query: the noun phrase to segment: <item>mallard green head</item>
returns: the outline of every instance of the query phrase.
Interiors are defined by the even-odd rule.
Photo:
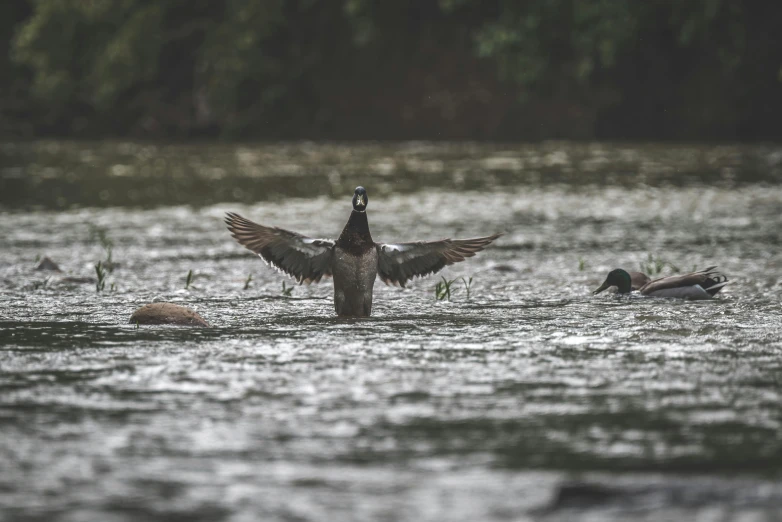
[[[593,294],[597,294],[605,290],[610,287],[615,286],[618,288],[618,292],[623,294],[630,293],[632,288],[630,273],[622,269],[613,269],[608,275],[602,285],[593,292]]]
[[[361,186],[356,187],[352,201],[353,207],[354,210],[363,212],[365,211],[368,203],[368,198],[366,190]]]

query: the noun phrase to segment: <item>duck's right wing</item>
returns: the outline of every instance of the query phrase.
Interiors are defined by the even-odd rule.
[[[437,241],[390,244],[378,244],[378,274],[383,282],[404,287],[406,282],[417,276],[423,276],[437,272],[447,265],[462,261],[482,250],[502,234],[496,234],[491,236],[468,239],[446,239]]]
[[[300,283],[319,282],[323,276],[331,276],[331,265],[335,241],[326,239],[314,239],[289,231],[275,227],[267,227],[253,222],[235,213],[228,212],[225,218],[225,222],[232,235],[239,243],[260,256],[263,260],[296,279]]]

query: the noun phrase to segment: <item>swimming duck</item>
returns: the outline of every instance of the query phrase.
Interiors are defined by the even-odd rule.
[[[403,287],[412,278],[436,273],[444,267],[473,256],[495,240],[500,234],[470,239],[445,239],[437,241],[387,244],[374,242],[370,233],[366,211],[368,200],[367,190],[360,186],[355,189],[352,200],[353,210],[338,240],[314,239],[279,228],[260,225],[231,212],[226,214],[225,222],[233,237],[241,244],[281,271],[293,277],[300,283],[319,282],[323,276],[333,276],[335,312],[340,316],[367,317],[371,315],[374,282],[377,276],[385,283]]]
[[[622,269],[611,270],[604,283],[592,293],[597,294],[609,287],[614,286],[618,287],[618,293],[629,293],[633,290],[637,289],[641,295],[656,297],[671,297],[695,300],[710,299],[720,291],[728,282],[727,276],[715,271],[716,265],[700,271],[676,276],[667,276],[650,281],[646,274],[629,272]],[[636,288],[637,284],[641,282],[645,277],[647,281]]]

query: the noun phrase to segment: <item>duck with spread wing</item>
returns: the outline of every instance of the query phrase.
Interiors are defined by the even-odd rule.
[[[473,256],[498,238],[500,234],[470,239],[449,239],[389,244],[375,243],[370,233],[366,212],[368,197],[365,189],[360,186],[355,189],[352,201],[353,210],[338,240],[309,238],[294,232],[255,223],[235,213],[227,213],[225,221],[233,237],[241,244],[281,271],[293,277],[300,283],[318,282],[325,276],[333,276],[335,309],[338,316],[367,317],[371,315],[374,283],[377,276],[385,283],[403,286],[412,278],[436,273],[444,267]]]

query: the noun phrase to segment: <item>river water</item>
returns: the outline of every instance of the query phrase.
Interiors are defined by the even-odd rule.
[[[0,521],[93,521],[164,520],[210,521],[399,520],[779,520],[782,516],[782,148],[773,146],[697,146],[547,143],[537,145],[483,144],[273,144],[255,145],[32,142],[0,145]],[[392,242],[505,233],[497,242],[476,257],[400,289],[377,283],[372,319],[340,320],[334,317],[330,282],[282,291],[293,283],[232,241],[221,220],[225,210],[315,237],[337,237],[349,214],[353,188],[361,183],[369,192],[368,218],[375,240]],[[686,302],[590,293],[615,266],[669,274],[717,264],[732,282],[711,302]],[[182,303],[200,312],[211,328],[139,327],[127,323],[134,309],[153,300]],[[94,264],[109,257],[115,266],[97,292]],[[440,274],[453,281],[450,301],[434,298]],[[59,263],[62,273],[34,270],[41,255]]]

